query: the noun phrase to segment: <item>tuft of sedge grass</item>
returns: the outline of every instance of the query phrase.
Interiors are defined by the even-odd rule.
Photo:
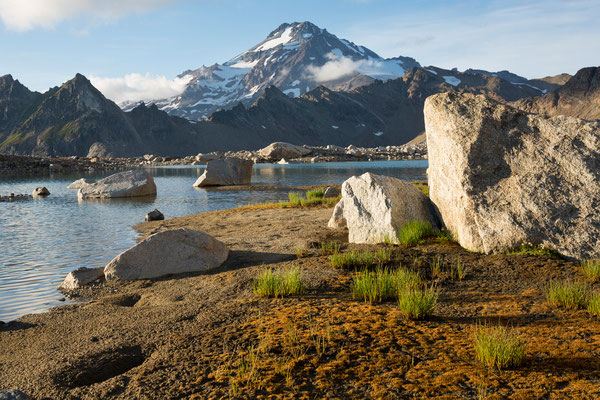
[[[475,327],[474,338],[474,344],[476,356],[486,367],[500,369],[519,366],[522,362],[525,356],[525,346],[514,329],[502,326],[485,326],[479,325]]]
[[[306,192],[306,198],[309,200],[319,200],[323,199],[324,194],[324,190],[320,189],[316,189],[314,190],[310,190]]]
[[[439,295],[439,293],[434,286],[421,288],[419,287],[409,287],[401,288],[398,293],[398,305],[401,312],[411,319],[424,319],[429,317],[433,314]]]
[[[340,252],[340,242],[336,241],[322,241],[320,244],[321,254],[324,255],[331,255],[336,254]]]
[[[520,247],[517,247],[511,250],[506,252],[507,255],[521,255],[542,256],[546,257],[559,259],[561,257],[559,253],[551,249],[543,247],[537,247],[527,243],[523,243]]]
[[[546,298],[549,304],[564,307],[570,309],[578,309],[587,307],[590,293],[588,284],[567,280],[565,281],[552,281],[547,284],[544,290]]]
[[[436,234],[436,238],[441,242],[455,242],[457,241],[454,234],[450,231],[447,229],[439,229]]]
[[[421,280],[419,276],[416,272],[401,268],[393,270],[379,267],[375,271],[363,270],[354,276],[352,286],[352,295],[354,299],[361,299],[366,302],[372,303],[385,301],[398,298],[398,293],[404,290],[416,288],[421,284]]]
[[[591,293],[589,297],[587,306],[587,310],[591,315],[600,316],[600,293],[595,292],[597,293]]]
[[[600,259],[590,259],[581,261],[581,266],[584,276],[593,282],[600,280]]]
[[[435,235],[437,230],[435,230],[429,222],[424,222],[415,220],[410,222],[409,222],[402,227],[398,233],[397,238],[399,243],[403,245],[412,245],[416,244],[420,242],[424,239],[431,236]]]
[[[263,269],[255,278],[253,284],[253,290],[256,295],[263,297],[284,297],[305,293],[305,287],[302,281],[302,277],[300,269],[298,266],[293,266],[286,269],[275,271],[270,268]]]

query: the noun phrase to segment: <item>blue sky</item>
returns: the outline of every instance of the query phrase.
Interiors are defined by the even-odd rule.
[[[96,79],[119,78],[136,73],[140,85],[170,84],[170,80],[183,71],[227,60],[261,41],[281,23],[308,20],[338,36],[367,47],[384,57],[411,56],[422,64],[463,70],[470,67],[492,70],[507,69],[530,78],[557,74],[563,72],[574,73],[583,66],[600,65],[600,6],[598,0],[491,1],[399,0],[148,0],[0,0],[0,75],[10,73],[31,89],[44,91],[69,79],[79,72]]]

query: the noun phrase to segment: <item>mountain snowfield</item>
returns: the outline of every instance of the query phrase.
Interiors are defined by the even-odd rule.
[[[240,102],[246,105],[253,103],[269,86],[274,85],[291,97],[298,97],[320,85],[335,89],[350,89],[372,83],[375,79],[384,80],[399,78],[412,67],[420,67],[420,63],[409,57],[401,57],[385,59],[368,49],[337,37],[309,22],[282,24],[262,42],[241,54],[224,63],[186,71],[176,78],[188,82],[182,94],[166,99],[159,99],[146,103],[154,103],[161,109],[173,115],[196,121],[204,119],[219,109],[230,109]],[[140,102],[125,102],[120,105],[126,111],[135,108]]]

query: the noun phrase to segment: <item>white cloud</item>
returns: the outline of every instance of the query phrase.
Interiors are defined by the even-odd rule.
[[[86,16],[110,20],[117,19],[129,13],[146,11],[162,5],[170,3],[174,0],[0,0],[0,18],[7,29],[21,32],[39,27],[50,30],[63,21],[78,16]]]
[[[145,101],[163,99],[181,94],[185,89],[186,85],[193,77],[189,75],[171,80],[163,76],[154,76],[147,73],[144,75],[136,73],[132,73],[118,78],[107,78],[92,76],[90,78],[91,83],[102,92],[104,96],[118,103],[126,101]]]
[[[336,57],[333,53],[329,53],[327,56],[329,60],[323,65],[319,67],[310,64],[307,68],[307,72],[308,76],[318,82],[323,82],[336,80],[345,76],[352,74],[360,68],[363,61],[355,61],[347,57]]]

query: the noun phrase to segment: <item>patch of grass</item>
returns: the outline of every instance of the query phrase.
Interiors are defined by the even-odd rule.
[[[297,258],[297,259],[301,259],[304,255],[304,248],[301,246],[296,246],[295,249],[296,254]]]
[[[500,369],[519,366],[522,362],[525,356],[525,348],[523,343],[514,329],[502,326],[495,326],[491,327],[478,325],[475,329],[474,338],[474,345],[477,358],[487,367]]]
[[[324,241],[320,243],[321,254],[324,255],[331,255],[336,254],[340,252],[340,242],[336,241]]]
[[[600,316],[600,293],[591,293],[589,297],[587,306],[587,310],[591,315]]]
[[[600,279],[600,259],[589,259],[581,262],[581,266],[583,274],[591,281],[594,282]]]
[[[372,303],[385,301],[398,298],[398,294],[404,290],[415,289],[420,285],[421,281],[419,276],[416,272],[401,268],[393,270],[386,268],[378,268],[374,271],[363,270],[357,273],[353,279],[352,288],[352,295],[354,299],[362,299],[366,302]]]
[[[256,295],[263,297],[283,297],[305,293],[305,287],[302,281],[302,277],[300,269],[297,265],[283,270],[275,271],[273,269],[267,268],[263,270],[255,277],[253,285],[253,290]]]
[[[402,227],[398,233],[398,237],[397,238],[400,244],[405,245],[412,245],[416,244],[420,242],[427,237],[435,235],[436,231],[429,222],[424,223],[420,221],[415,220],[408,223]]]
[[[551,258],[561,258],[560,254],[554,250],[543,247],[535,247],[527,243],[523,243],[521,246],[514,249],[506,252],[507,255],[526,255],[539,256],[543,256]]]
[[[384,248],[383,249],[379,249],[375,252],[375,256],[379,265],[384,265],[390,263],[392,260],[392,251]]]
[[[579,282],[568,281],[552,281],[548,283],[544,289],[546,298],[549,304],[560,306],[570,309],[578,309],[587,307],[590,295],[589,289],[589,285]]]
[[[324,190],[320,189],[316,189],[314,190],[310,190],[306,192],[306,198],[309,200],[320,200],[323,198],[324,194]]]
[[[441,242],[455,242],[457,241],[455,237],[452,233],[452,232],[446,229],[439,229],[436,234],[436,238]]]
[[[411,319],[425,319],[432,315],[438,300],[439,294],[437,290],[432,286],[423,288],[415,287],[406,287],[400,290],[398,294],[398,304],[401,312]]]

